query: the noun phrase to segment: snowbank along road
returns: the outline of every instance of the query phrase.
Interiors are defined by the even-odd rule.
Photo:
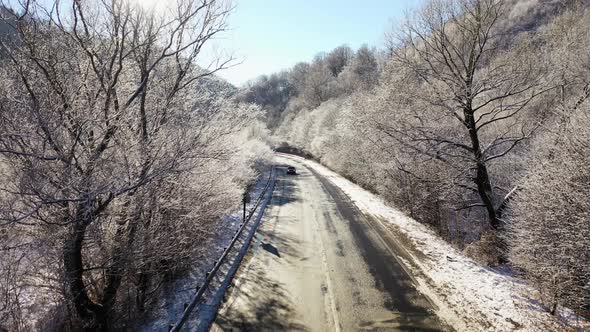
[[[352,331],[361,330],[384,331],[444,331],[451,330],[440,322],[430,301],[417,291],[412,277],[398,260],[399,253],[395,239],[382,230],[380,222],[360,212],[343,192],[328,180],[294,159],[281,156],[277,158],[278,176],[272,200],[255,237],[251,251],[236,278],[234,287],[230,290],[213,326],[213,331],[280,331],[285,330],[316,331]],[[286,166],[296,166],[298,175],[286,175]]]

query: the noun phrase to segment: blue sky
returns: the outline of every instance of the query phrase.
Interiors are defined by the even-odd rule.
[[[232,53],[243,62],[239,65],[221,72],[218,74],[235,85],[240,85],[263,74],[270,74],[288,68],[301,61],[311,61],[316,54],[329,51],[338,46],[346,44],[355,49],[365,43],[371,46],[382,47],[384,43],[384,33],[391,28],[392,22],[403,17],[406,11],[419,5],[422,0],[233,0],[236,6],[229,20],[230,30],[211,45],[201,64],[206,66],[214,55],[221,53]],[[131,0],[149,8],[164,4],[169,0]],[[37,0],[50,3],[55,0]],[[9,4],[15,0],[8,0]]]
[[[230,18],[231,31],[226,35],[225,39],[219,42],[219,47],[227,51],[231,51],[244,62],[240,65],[225,71],[219,74],[234,84],[239,85],[262,74],[268,74],[288,68],[300,61],[310,61],[316,53],[330,50],[345,43],[355,49],[365,43],[380,48],[383,44],[385,31],[391,27],[392,21],[402,17],[407,9],[417,6],[421,0],[246,0],[236,0],[237,7]]]

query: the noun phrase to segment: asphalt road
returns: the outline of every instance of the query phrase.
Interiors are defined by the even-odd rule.
[[[291,158],[277,157],[277,164],[285,166],[279,169],[275,190],[249,254],[235,280],[236,285],[230,291],[218,314],[212,330],[217,331],[352,331],[364,330],[379,331],[441,331],[445,330],[433,312],[430,302],[416,290],[413,280],[396,259],[396,242],[378,228],[379,222],[361,213],[344,193],[327,180]],[[294,176],[285,175],[287,165],[295,166],[299,174]]]

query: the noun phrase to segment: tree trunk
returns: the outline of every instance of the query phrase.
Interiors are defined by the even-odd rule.
[[[551,315],[555,316],[557,312],[558,303],[556,299],[554,299],[554,302],[551,308],[550,313]]]
[[[494,193],[491,181],[481,148],[474,116],[472,109],[464,109],[465,123],[469,132],[472,148],[476,163],[476,175],[474,181],[477,187],[479,195],[487,211],[490,227],[497,233],[502,232],[504,228],[496,207]],[[496,247],[498,251],[498,255],[497,259],[499,264],[504,264],[508,262],[506,254],[507,245],[502,237],[496,234]]]
[[[77,314],[83,320],[84,329],[89,331],[101,329],[99,322],[103,314],[103,310],[102,306],[93,302],[89,297],[84,284],[83,275],[83,270],[82,247],[86,229],[92,219],[91,202],[80,203],[72,222],[72,228],[64,241],[63,252],[63,256],[66,284]]]
[[[486,209],[492,229],[498,231],[502,229],[502,224],[496,212],[494,193],[489,174],[485,162],[478,135],[473,111],[470,109],[465,109],[464,112],[465,120],[465,124],[469,132],[472,148],[476,163],[476,174],[474,181],[478,189],[478,193]]]
[[[116,234],[116,242],[111,259],[113,263],[106,269],[106,275],[105,286],[100,303],[103,313],[100,317],[99,324],[105,330],[108,326],[108,314],[112,309],[116,301],[118,291],[123,279],[123,275],[128,258],[127,256],[129,248],[132,248],[137,228],[141,218],[141,204],[138,202],[132,218],[127,222],[127,226],[121,225],[118,228]],[[136,199],[141,201],[141,198]]]
[[[488,172],[487,167],[483,162],[479,161],[477,163],[477,172],[475,182],[478,188],[478,192],[485,206],[490,221],[490,225],[494,230],[499,231],[502,227],[501,222],[498,218],[495,207],[494,200],[494,196],[491,183]]]

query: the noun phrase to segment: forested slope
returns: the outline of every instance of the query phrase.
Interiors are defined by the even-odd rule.
[[[387,33],[387,44],[380,50],[363,47],[356,51],[344,46],[316,57],[311,63],[299,63],[290,70],[253,81],[242,93],[242,98],[260,104],[267,114],[267,123],[274,132],[277,146],[287,144],[309,153],[327,166],[380,195],[415,219],[436,229],[441,236],[475,258],[489,265],[508,264],[542,291],[548,310],[553,312],[558,305],[568,306],[587,316],[590,306],[590,231],[588,197],[590,193],[590,136],[590,64],[589,5],[587,1],[430,0]]]

